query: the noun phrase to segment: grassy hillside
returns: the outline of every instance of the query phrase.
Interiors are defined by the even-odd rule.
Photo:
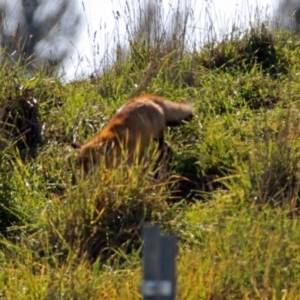
[[[300,223],[299,219],[300,173],[299,157],[300,145],[300,39],[292,34],[280,31],[271,33],[266,27],[259,25],[235,37],[208,43],[200,51],[186,51],[180,40],[166,40],[160,48],[139,39],[132,39],[130,49],[100,76],[63,85],[58,78],[49,78],[38,72],[34,77],[27,77],[24,66],[13,66],[4,61],[0,68],[0,258],[0,299],[141,299],[139,288],[141,276],[141,227],[144,221],[158,222],[165,233],[175,233],[179,238],[178,273],[178,299],[300,299]],[[75,154],[70,145],[73,140],[85,141],[99,131],[114,113],[129,97],[147,92],[163,96],[174,101],[186,99],[192,102],[195,108],[195,117],[187,126],[167,130],[166,135],[174,151],[169,171],[156,180],[149,176],[142,176],[139,166],[132,167],[127,173],[121,170],[104,170],[85,180],[81,179],[75,164]],[[174,41],[178,43],[176,47],[171,47]]]

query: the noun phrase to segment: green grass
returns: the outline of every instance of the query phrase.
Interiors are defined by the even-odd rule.
[[[177,299],[300,299],[300,225],[299,221],[300,171],[299,159],[300,147],[300,83],[299,38],[290,33],[282,31],[269,32],[265,27],[258,25],[251,31],[246,31],[237,38],[209,42],[201,50],[185,51],[183,41],[178,50],[169,47],[180,34],[156,47],[159,39],[149,43],[138,39],[137,31],[130,38],[131,48],[98,78],[82,80],[63,85],[58,78],[49,78],[38,72],[34,78],[27,77],[24,66],[13,66],[4,61],[0,68],[0,292],[0,299],[141,299],[140,290],[142,269],[141,252],[141,229],[145,220],[159,224],[165,233],[176,233],[180,250],[177,259],[178,290]],[[174,151],[169,171],[156,181],[136,165],[126,172],[121,169],[100,171],[84,181],[75,165],[76,155],[70,145],[73,140],[86,141],[103,127],[118,108],[131,96],[146,92],[160,95],[174,101],[185,99],[191,101],[195,109],[195,118],[185,126],[166,130],[166,136]],[[31,124],[39,124],[43,130],[39,140],[38,128]],[[32,107],[38,110],[37,117],[32,117]]]

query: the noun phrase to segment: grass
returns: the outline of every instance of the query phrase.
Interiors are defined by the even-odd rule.
[[[141,227],[146,220],[159,224],[164,232],[177,234],[179,250],[177,260],[178,288],[177,299],[299,299],[300,274],[299,183],[300,118],[299,39],[294,34],[281,30],[271,31],[260,21],[256,26],[218,42],[214,40],[209,41],[200,49],[187,50],[183,36],[188,22],[182,22],[174,34],[165,27],[155,35],[147,35],[149,28],[134,27],[129,35],[130,46],[101,76],[76,81],[62,85],[59,78],[51,78],[37,72],[34,77],[27,77],[24,66],[12,65],[4,60],[0,68],[0,264],[0,299],[141,299],[140,290],[142,264],[141,257]],[[195,109],[195,118],[185,126],[166,130],[166,135],[174,150],[170,170],[157,180],[142,174],[138,165],[126,172],[122,169],[104,170],[85,180],[81,178],[75,165],[75,155],[69,143],[75,140],[85,141],[99,131],[119,107],[131,96],[147,92],[154,93],[175,101],[186,99],[192,102]]]

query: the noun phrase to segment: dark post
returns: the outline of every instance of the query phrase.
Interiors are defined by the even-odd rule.
[[[160,234],[160,230],[157,226],[145,225],[143,232],[144,245],[143,248],[144,275],[143,273],[142,294],[145,300],[175,300],[176,284],[176,271],[175,260],[177,252],[176,240],[176,236],[164,236]]]

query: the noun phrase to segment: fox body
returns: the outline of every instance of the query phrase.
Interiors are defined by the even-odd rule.
[[[108,168],[118,165],[121,161],[124,152],[126,156],[127,163],[131,164],[135,158],[140,161],[143,156],[145,148],[149,145],[152,139],[157,140],[159,149],[162,153],[166,144],[164,140],[164,129],[168,126],[174,126],[181,125],[190,120],[193,116],[193,108],[191,104],[184,102],[178,103],[169,101],[155,95],[148,94],[132,98],[121,107],[117,111],[105,128],[85,144],[81,146],[74,143],[72,145],[78,152],[78,162],[86,175],[94,168],[98,166],[102,160]]]

